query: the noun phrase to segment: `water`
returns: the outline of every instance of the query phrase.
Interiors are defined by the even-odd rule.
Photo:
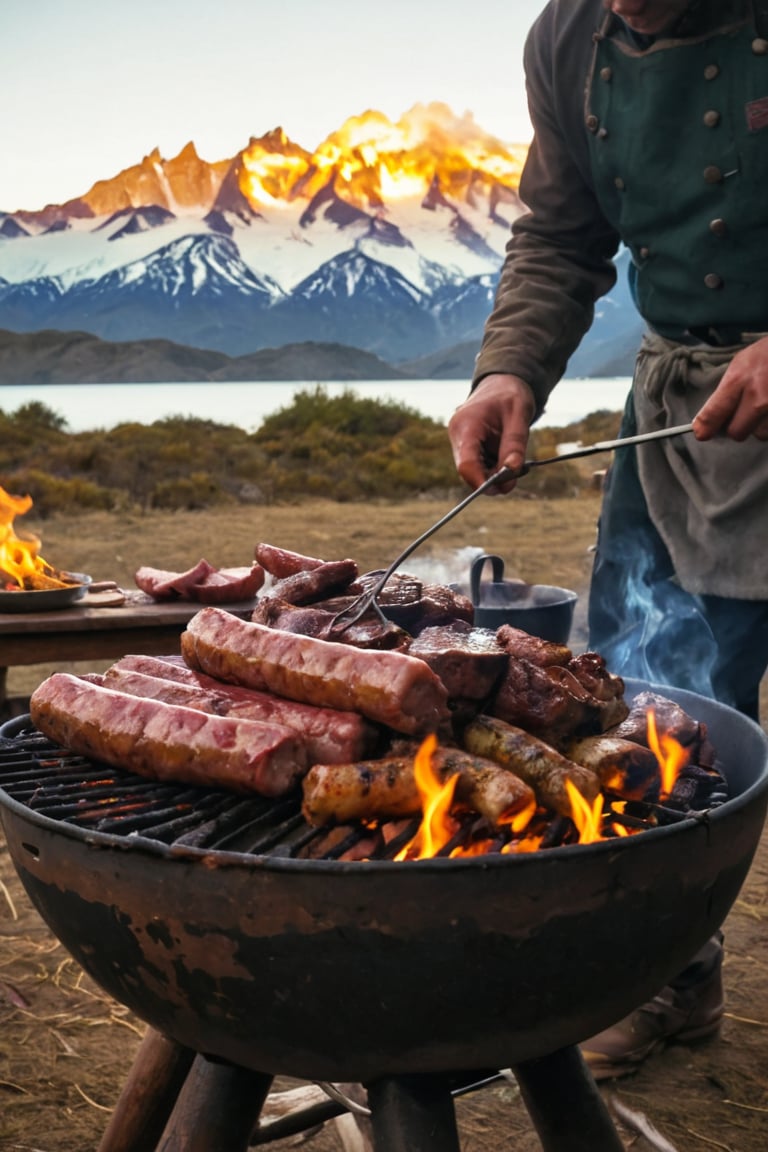
[[[0,409],[8,415],[26,403],[40,402],[66,420],[66,430],[72,432],[111,428],[125,422],[151,423],[168,417],[193,417],[236,426],[250,432],[256,430],[267,416],[291,404],[296,392],[316,387],[315,382],[285,382],[21,385],[0,386]],[[440,422],[446,423],[457,406],[468,396],[468,383],[463,380],[419,380],[411,381],[366,381],[322,383],[322,387],[331,398],[349,390],[364,398],[403,403]],[[565,380],[558,385],[538,426],[564,426],[602,409],[621,411],[630,381],[625,378]]]

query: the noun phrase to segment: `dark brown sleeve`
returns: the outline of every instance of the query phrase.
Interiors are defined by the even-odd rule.
[[[617,279],[612,259],[618,248],[618,238],[601,213],[589,177],[583,109],[585,81],[591,60],[592,34],[603,7],[596,0],[550,4],[529,34],[525,52],[527,96],[534,134],[520,183],[520,197],[529,211],[514,222],[492,312],[488,320],[474,375],[473,387],[490,373],[509,373],[519,376],[531,386],[541,413],[548,395],[564,373],[568,360],[592,323],[595,299],[609,291]]]

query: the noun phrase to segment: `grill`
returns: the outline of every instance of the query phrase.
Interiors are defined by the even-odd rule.
[[[458,1145],[448,1106],[455,1078],[513,1066],[546,1152],[622,1148],[574,1045],[623,1016],[665,984],[722,923],[742,886],[762,831],[768,794],[768,741],[758,726],[733,710],[689,693],[628,681],[628,696],[648,688],[671,697],[708,726],[728,783],[729,799],[720,807],[632,837],[517,856],[496,855],[408,862],[340,860],[343,842],[321,859],[304,858],[318,834],[304,823],[295,801],[276,804],[217,791],[153,784],[53,748],[23,717],[0,728],[0,816],[21,882],[43,918],[75,959],[106,991],[151,1026],[149,1045],[125,1092],[137,1100],[136,1080],[184,1084],[162,1150],[234,1152],[245,1147],[272,1077],[368,1084],[376,1152],[448,1152]],[[147,1116],[157,1102],[147,1105],[134,1144],[112,1124],[100,1152],[148,1152]],[[203,1108],[243,1126],[222,1143],[220,1128],[207,1144]],[[175,1079],[180,1053],[193,1055],[194,1064]],[[145,1075],[160,1051],[166,1076]],[[223,1108],[232,1091],[238,1104]]]

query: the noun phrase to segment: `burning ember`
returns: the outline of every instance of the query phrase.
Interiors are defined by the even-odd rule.
[[[39,554],[41,541],[31,533],[25,540],[14,533],[14,518],[28,512],[33,502],[30,496],[13,496],[0,487],[0,591],[35,591],[65,588],[77,582],[52,566]]]

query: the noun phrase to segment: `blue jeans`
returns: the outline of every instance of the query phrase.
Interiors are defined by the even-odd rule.
[[[669,553],[649,517],[638,474],[635,447],[617,449],[609,468],[599,523],[597,548],[589,596],[589,647],[603,656],[611,673],[689,690],[713,698],[759,721],[759,687],[768,666],[768,600],[746,600],[688,594],[677,582]],[[631,393],[622,420],[621,436],[637,432]],[[744,541],[744,547],[765,547],[765,541]]]

